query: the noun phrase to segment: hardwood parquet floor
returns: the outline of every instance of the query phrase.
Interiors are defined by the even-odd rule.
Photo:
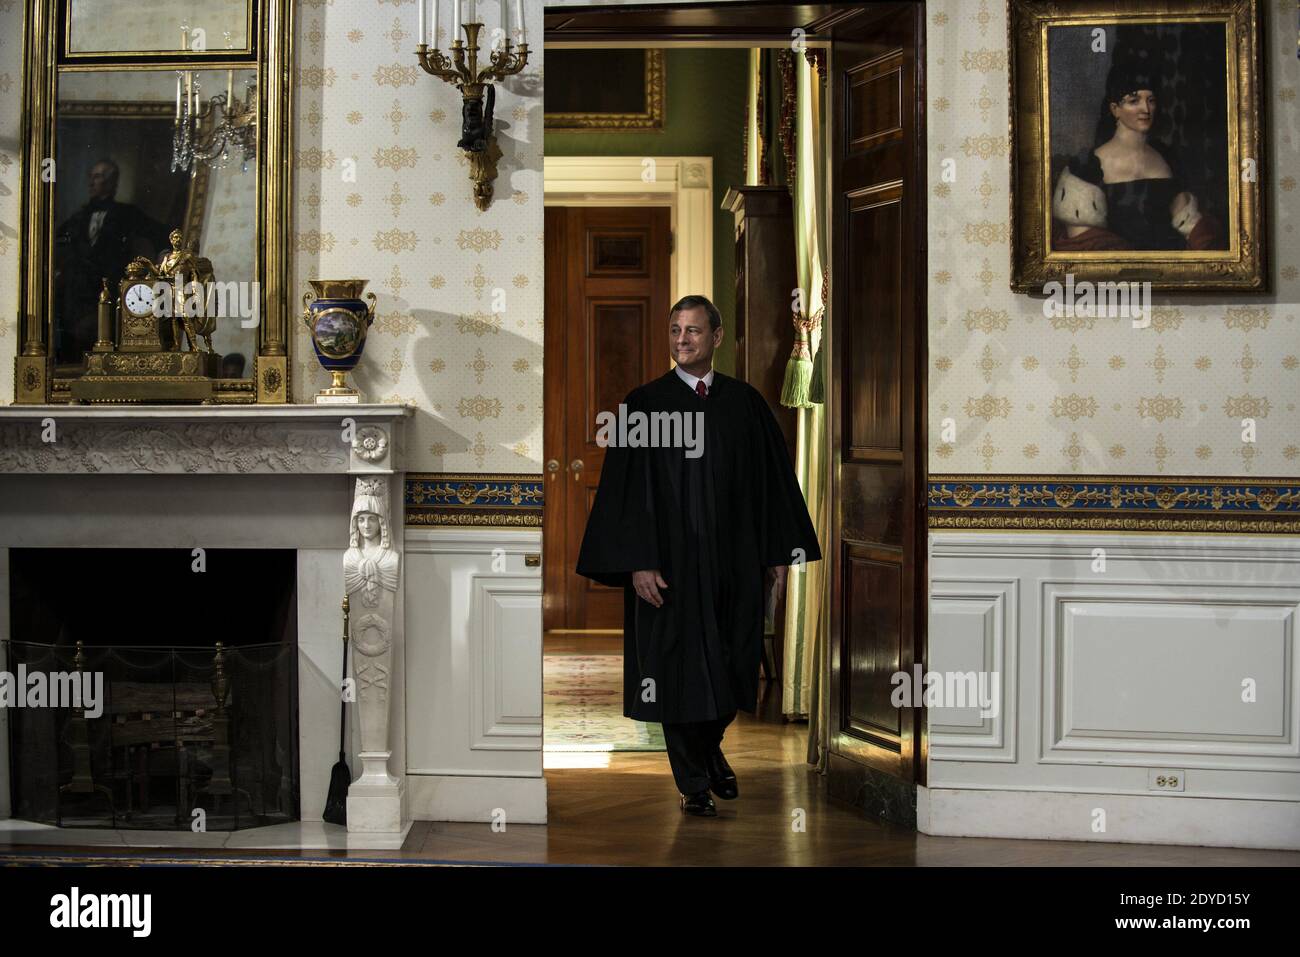
[[[1055,865],[1132,867],[1151,866],[1300,866],[1300,852],[1152,845],[931,837],[866,818],[860,811],[826,797],[824,780],[805,763],[807,724],[782,722],[775,694],[765,696],[756,715],[741,713],[727,732],[723,747],[738,777],[741,797],[733,802],[717,801],[719,818],[695,818],[682,815],[665,753],[609,752],[608,767],[548,769],[549,823],[545,825],[508,824],[502,833],[478,823],[416,822],[401,851],[327,852],[242,852],[253,858],[299,858],[429,859],[472,862],[580,865],[904,866]],[[593,652],[591,640],[565,636],[547,644],[547,653]],[[159,851],[113,851],[114,856],[150,856]],[[610,650],[616,642],[601,638],[596,646]],[[105,855],[105,848],[84,848],[85,854]],[[60,853],[78,853],[78,849],[62,847]],[[174,857],[198,852],[166,852]],[[794,826],[801,815],[803,830]]]

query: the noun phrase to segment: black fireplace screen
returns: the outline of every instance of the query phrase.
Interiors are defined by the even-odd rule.
[[[13,817],[69,827],[104,827],[225,831],[299,820],[296,644],[289,642],[227,646],[181,647],[50,644],[4,641],[3,670],[12,676],[10,691],[22,697],[8,708]],[[79,702],[70,694],[75,678],[86,693]],[[35,692],[44,685],[43,701]]]

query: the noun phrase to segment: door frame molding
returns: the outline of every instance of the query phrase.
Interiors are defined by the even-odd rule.
[[[713,230],[714,216],[713,157],[709,156],[663,156],[646,157],[634,156],[565,156],[544,158],[544,206],[669,206],[673,245],[670,260],[670,302],[676,302],[687,290],[713,299]],[[646,159],[654,161],[652,182],[643,181]]]

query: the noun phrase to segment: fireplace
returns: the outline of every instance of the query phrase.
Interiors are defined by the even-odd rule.
[[[75,672],[78,640],[84,672],[107,669],[104,695],[113,714],[72,722],[71,708],[53,718],[0,707],[0,843],[56,843],[69,834],[47,822],[60,819],[88,841],[184,843],[247,847],[289,844],[378,848],[398,847],[410,824],[405,809],[405,656],[401,586],[402,470],[408,406],[358,404],[343,409],[323,406],[135,407],[87,406],[0,407],[0,674],[17,667],[3,656],[45,654],[48,666]],[[348,660],[357,700],[347,708],[346,751],[351,773],[346,830],[321,823],[333,765],[339,759],[342,598],[348,591],[349,556],[379,547],[385,605],[356,608],[356,634]],[[44,736],[55,756],[36,769],[22,764],[23,721],[63,721]],[[359,501],[383,513],[382,536],[353,543]],[[204,812],[207,835],[192,835],[194,809]],[[62,584],[53,594],[41,591],[41,581]],[[113,743],[112,721],[128,725]],[[50,789],[76,783],[51,802]],[[39,779],[45,797],[26,797]],[[168,733],[149,740],[159,719]],[[215,691],[225,684],[225,701],[219,708]]]
[[[10,639],[5,649],[6,671],[37,684],[50,675],[76,676],[88,700],[58,702],[51,695],[10,711],[10,797],[16,818],[71,827],[224,831],[299,820],[296,552],[288,549],[16,548],[9,553]]]

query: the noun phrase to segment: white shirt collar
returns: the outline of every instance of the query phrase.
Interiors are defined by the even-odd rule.
[[[707,388],[711,390],[714,377],[714,371],[712,368],[702,377],[697,377],[685,372],[680,366],[676,366],[675,370],[680,378],[694,391],[696,388],[696,383],[703,380]]]

